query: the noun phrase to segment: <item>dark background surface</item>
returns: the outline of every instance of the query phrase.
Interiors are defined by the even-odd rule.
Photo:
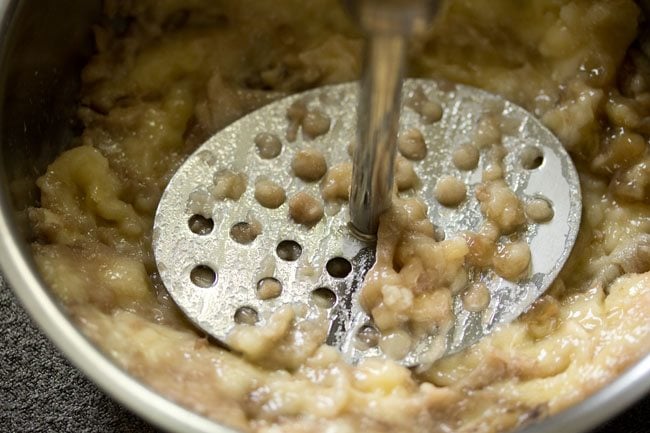
[[[27,432],[78,433],[153,433],[158,431],[105,395],[68,362],[36,327],[21,307],[13,294],[0,280],[0,330],[2,337],[0,344],[0,432],[20,433]],[[650,433],[650,395],[636,405],[591,433]]]

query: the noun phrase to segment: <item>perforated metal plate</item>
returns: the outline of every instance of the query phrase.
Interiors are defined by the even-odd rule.
[[[310,228],[294,223],[289,216],[286,202],[275,210],[260,206],[254,196],[255,179],[263,175],[282,185],[288,198],[303,190],[320,197],[320,183],[306,183],[295,177],[290,163],[298,151],[308,146],[322,150],[329,167],[349,160],[348,147],[355,135],[358,84],[352,83],[325,87],[289,97],[262,108],[232,124],[211,138],[189,157],[173,177],[163,195],[156,215],[153,242],[155,257],[162,280],[178,305],[197,326],[223,342],[235,324],[234,316],[241,307],[255,309],[260,317],[286,303],[301,302],[313,307],[312,291],[323,287],[336,294],[336,302],[329,310],[331,325],[328,343],[339,347],[348,360],[355,362],[365,356],[383,356],[378,346],[363,350],[357,342],[357,332],[372,320],[358,303],[357,297],[365,274],[374,261],[374,250],[351,236],[347,226],[349,219],[347,204],[327,205],[325,218]],[[474,191],[488,160],[483,149],[478,168],[470,171],[459,171],[451,161],[451,153],[456,146],[470,141],[479,120],[490,108],[502,104],[504,117],[515,126],[511,134],[503,136],[502,143],[508,151],[504,161],[507,183],[523,200],[544,196],[552,205],[555,217],[545,224],[528,224],[523,237],[529,244],[532,254],[530,277],[518,283],[508,282],[489,270],[476,277],[487,283],[491,296],[489,306],[480,313],[466,312],[459,296],[454,297],[455,326],[445,335],[432,335],[418,344],[401,362],[406,365],[415,365],[431,358],[430,345],[443,343],[436,356],[456,351],[478,340],[498,324],[517,318],[550,285],[566,260],[576,237],[581,215],[581,201],[577,173],[565,150],[554,136],[525,110],[494,95],[466,86],[440,86],[433,81],[407,80],[404,85],[404,101],[421,88],[429,99],[439,101],[444,108],[441,120],[432,124],[423,123],[421,115],[403,106],[400,129],[419,128],[428,144],[427,158],[415,163],[415,170],[422,181],[418,190],[406,193],[418,195],[429,205],[430,220],[450,238],[468,230],[476,231],[484,221]],[[295,142],[289,144],[285,138],[288,106],[301,99],[311,108],[318,108],[332,119],[328,134],[310,140],[299,133]],[[216,173],[225,169],[246,174],[248,186],[239,200],[205,200]],[[467,198],[457,209],[438,205],[433,191],[437,178],[450,173],[468,184]],[[273,133],[283,141],[280,155],[270,159],[261,158],[254,142],[258,133]],[[237,243],[230,235],[231,228],[241,222],[261,224],[261,234],[248,244]],[[282,284],[282,291],[278,297],[262,301],[256,293],[258,281],[271,276]],[[278,245],[283,241],[291,241],[300,245],[301,253],[295,261],[285,260],[278,255]],[[526,169],[522,164],[523,153],[530,148],[537,149],[543,159],[538,168]],[[351,264],[351,273],[341,278],[341,266],[328,273],[328,261],[340,257]]]

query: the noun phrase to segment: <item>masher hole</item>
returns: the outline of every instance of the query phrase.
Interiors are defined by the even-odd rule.
[[[554,211],[553,206],[550,201],[546,198],[542,196],[536,196],[529,200],[525,207],[525,212],[527,217],[534,222],[538,223],[542,223],[550,221],[554,216]]]
[[[296,242],[292,240],[282,240],[278,245],[276,249],[276,253],[282,260],[289,261],[296,261],[301,255],[302,251],[302,247]]]
[[[230,235],[232,239],[238,243],[245,245],[252,243],[256,239],[260,233],[259,227],[255,224],[253,224],[246,222],[239,222],[232,226],[230,230]]]
[[[282,144],[280,140],[277,135],[269,133],[264,132],[256,135],[254,139],[257,149],[258,153],[262,159],[271,159],[277,157],[281,152],[282,148]]]
[[[199,287],[204,288],[212,287],[216,283],[217,279],[217,274],[213,269],[208,266],[204,265],[198,265],[191,270],[190,275],[190,279],[195,285]]]
[[[521,161],[522,167],[528,170],[533,170],[539,167],[543,164],[544,158],[542,150],[536,147],[530,146],[524,148],[521,154]]]
[[[344,278],[352,271],[352,266],[350,262],[344,258],[340,257],[336,257],[329,260],[326,265],[326,269],[329,275],[335,278]]]
[[[238,308],[235,313],[234,317],[234,321],[238,324],[242,324],[253,325],[258,322],[259,319],[257,310],[251,307],[247,306],[243,306]]]
[[[258,298],[262,300],[266,300],[276,298],[282,293],[282,285],[280,281],[275,278],[271,277],[267,277],[259,280],[257,285],[257,289],[256,293]]]
[[[365,324],[358,329],[357,335],[357,339],[362,343],[369,348],[376,347],[379,342],[380,334],[378,330],[374,325],[370,324]]]
[[[311,296],[313,302],[318,306],[325,309],[329,309],[335,305],[337,300],[336,294],[330,289],[326,287],[321,287],[312,291]]]
[[[446,234],[443,228],[436,226],[434,226],[434,240],[437,242],[441,242],[445,240],[446,236]]]
[[[192,232],[198,235],[206,235],[212,232],[214,225],[214,221],[210,218],[206,218],[201,215],[195,214],[190,217],[188,221],[188,226]]]

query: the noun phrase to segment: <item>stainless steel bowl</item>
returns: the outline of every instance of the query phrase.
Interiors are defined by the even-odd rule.
[[[157,394],[119,368],[78,330],[50,293],[35,267],[27,244],[30,234],[24,210],[39,200],[34,181],[57,153],[69,146],[79,126],[74,121],[79,72],[92,50],[90,26],[99,19],[101,9],[99,0],[0,0],[0,167],[0,263],[4,274],[27,310],[48,336],[73,363],[110,395],[150,422],[166,430],[193,433],[203,432],[222,433],[233,431],[193,413]],[[600,391],[578,405],[525,429],[520,433],[582,432],[613,416],[646,394],[650,388],[650,356],[649,354]]]

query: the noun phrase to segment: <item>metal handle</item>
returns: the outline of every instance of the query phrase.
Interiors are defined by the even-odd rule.
[[[390,207],[392,198],[393,177],[402,83],[408,38],[414,32],[424,28],[437,8],[438,0],[346,0],[345,3],[366,33],[360,102],[358,106],[357,145],[354,152],[350,202],[351,229],[356,236],[365,240],[373,240],[376,234],[380,215]]]

